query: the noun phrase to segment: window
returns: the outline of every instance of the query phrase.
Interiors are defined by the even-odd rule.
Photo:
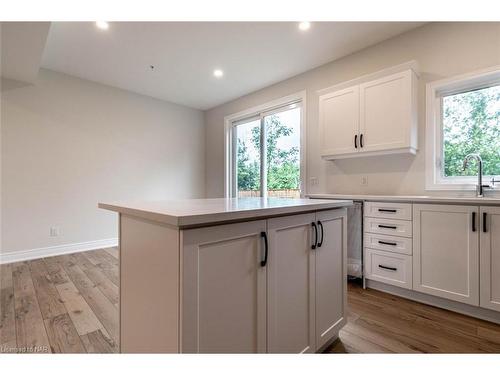
[[[301,183],[303,171],[303,151],[301,143],[303,110],[302,99],[289,99],[281,100],[279,104],[262,106],[260,110],[255,109],[226,119],[227,136],[226,141],[226,157],[229,159],[226,164],[226,196],[242,198],[247,197],[282,197],[297,198],[301,196]]]
[[[451,190],[474,189],[477,180],[478,166],[472,163],[467,169],[463,170],[463,161],[467,154],[478,153],[483,160],[483,174],[486,179],[485,184],[492,178],[498,179],[500,175],[500,70],[496,68],[485,72],[458,77],[448,80],[432,83],[427,86],[427,121],[426,136],[427,150],[426,154],[427,184],[427,190]]]

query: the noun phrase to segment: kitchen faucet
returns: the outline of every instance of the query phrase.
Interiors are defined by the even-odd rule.
[[[484,197],[484,188],[486,188],[490,186],[488,185],[483,185],[482,182],[483,166],[483,162],[481,156],[478,154],[469,154],[464,158],[463,165],[463,170],[465,171],[468,165],[469,159],[476,159],[478,164],[478,182],[476,188],[476,197],[480,198]]]

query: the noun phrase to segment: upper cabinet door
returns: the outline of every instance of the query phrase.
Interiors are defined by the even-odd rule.
[[[414,227],[413,240],[413,289],[417,291],[472,305],[479,306],[479,211],[478,207],[473,206],[413,204],[413,223]]]
[[[346,251],[347,245],[346,224],[347,218],[345,209],[316,212],[316,218],[320,231],[320,245],[314,250],[315,254],[316,272],[315,284],[316,304],[315,308],[316,314],[316,345],[318,350],[335,337],[346,322],[345,313],[347,309],[347,289]]]
[[[182,232],[182,293],[182,352],[188,353],[266,353],[266,277],[267,267],[261,265],[265,251],[265,243],[261,233],[266,232],[266,220],[186,230]]]
[[[359,85],[360,103],[360,152],[367,152],[416,148],[416,134],[415,107],[416,94],[414,90],[416,86],[413,81],[415,78],[412,70],[401,72]]]
[[[480,211],[481,215],[480,260],[481,277],[480,306],[498,311],[500,311],[500,207],[488,207],[482,206]]]
[[[268,353],[296,353],[315,352],[314,319],[314,251],[311,247],[315,238],[312,224],[315,220],[315,213],[268,219],[269,250],[268,271]]]
[[[354,137],[358,137],[359,127],[359,86],[355,86],[320,96],[319,101],[320,108],[319,113],[321,156],[328,156],[355,153],[360,149],[356,147],[356,143],[359,145],[359,140]]]

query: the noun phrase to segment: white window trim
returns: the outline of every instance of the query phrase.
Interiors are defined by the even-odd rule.
[[[425,163],[426,171],[426,190],[476,190],[477,177],[443,177],[441,170],[442,156],[438,157],[437,153],[442,153],[442,135],[441,112],[441,98],[443,94],[449,95],[451,94],[500,83],[500,65],[489,68],[437,81],[431,82],[426,85],[426,159]],[[482,176],[487,178],[484,182],[488,184],[488,176]]]
[[[280,98],[276,99],[266,103],[229,115],[224,118],[224,142],[225,148],[224,161],[225,165],[224,182],[224,196],[230,199],[233,186],[233,181],[232,177],[233,173],[234,163],[233,137],[235,133],[233,123],[240,120],[259,114],[263,112],[267,112],[295,101],[301,101],[301,123],[300,146],[300,183],[301,197],[306,195],[306,158],[306,97],[306,92],[305,90]]]

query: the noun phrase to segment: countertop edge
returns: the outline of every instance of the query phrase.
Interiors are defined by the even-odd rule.
[[[276,207],[269,207],[252,209],[229,212],[222,212],[187,215],[173,215],[117,205],[104,203],[98,203],[98,208],[109,210],[114,212],[170,225],[182,229],[186,229],[194,227],[206,226],[214,224],[227,224],[233,222],[240,222],[246,219],[252,220],[263,219],[270,217],[284,216],[288,215],[306,213],[314,211],[341,208],[347,207],[352,205],[353,201],[349,199],[339,199],[333,201],[302,205],[296,205]]]
[[[468,197],[443,197],[435,196],[437,197],[425,196],[406,196],[362,195],[329,194],[308,194],[307,197],[314,199],[325,199],[340,200],[349,199],[355,201],[376,201],[399,202],[409,203],[413,202],[418,203],[439,203],[448,204],[452,203],[463,204],[490,205],[500,205],[500,198],[492,198],[486,197],[482,198]]]

